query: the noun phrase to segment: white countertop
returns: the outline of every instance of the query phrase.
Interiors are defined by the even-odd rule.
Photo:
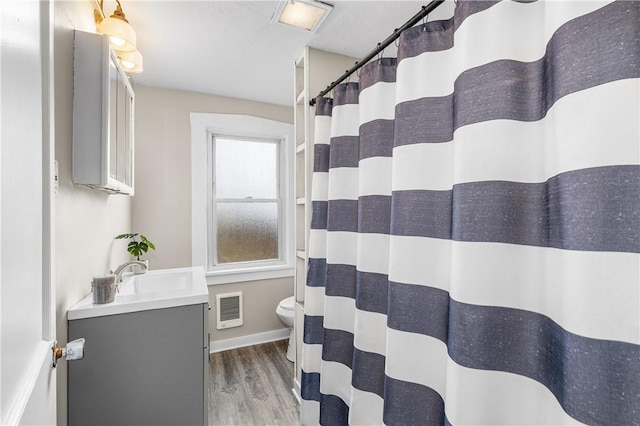
[[[140,275],[134,275],[130,274],[123,277],[123,282],[119,284],[119,290],[114,301],[106,304],[93,304],[91,293],[69,309],[67,315],[69,320],[73,320],[134,312],[204,303],[209,303],[209,295],[203,268],[199,267],[152,270]]]

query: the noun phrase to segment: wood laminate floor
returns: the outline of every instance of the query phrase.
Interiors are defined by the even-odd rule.
[[[294,372],[293,364],[286,359],[287,340],[280,341],[226,351],[212,354],[210,360],[209,409],[209,424],[225,426],[238,425],[252,425],[256,426],[269,425],[298,425],[298,405],[292,392]]]

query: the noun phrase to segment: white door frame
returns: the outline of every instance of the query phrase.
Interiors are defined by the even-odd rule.
[[[17,392],[10,407],[6,407],[5,418],[1,419],[4,424],[56,424],[56,375],[52,368],[52,344],[55,339],[56,329],[55,266],[55,239],[54,160],[55,145],[54,108],[54,51],[53,47],[54,15],[53,0],[41,0],[39,7],[40,44],[42,127],[42,333],[41,340],[29,365],[26,377]],[[3,7],[12,7],[6,3]]]
[[[42,62],[43,134],[43,322],[43,340],[55,341],[56,335],[56,321],[55,242],[55,197],[57,189],[57,170],[55,170],[55,135],[54,58],[54,0],[41,0],[41,29]]]

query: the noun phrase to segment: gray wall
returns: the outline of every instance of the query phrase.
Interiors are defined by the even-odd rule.
[[[59,189],[55,201],[56,297],[57,319],[56,324],[57,340],[62,343],[67,342],[67,327],[66,314],[68,308],[90,293],[91,276],[103,274],[130,258],[122,241],[114,242],[114,235],[131,230],[132,198],[124,196],[116,196],[74,185],[71,180],[72,113],[73,79],[73,29],[95,32],[93,20],[93,1],[81,1],[55,1],[54,6],[54,41],[55,57],[54,61],[55,95],[55,156],[59,166]],[[67,378],[66,362],[61,362],[57,366],[58,424],[66,424]]]
[[[157,250],[148,254],[151,269],[158,269],[191,266],[191,139],[190,112],[234,114],[244,114],[289,123],[293,121],[293,108],[198,93],[136,85],[136,144],[135,175],[136,194],[133,201],[133,230],[144,234],[155,243]],[[209,287],[211,307],[215,310],[215,294],[243,290],[244,302],[244,326],[225,330],[215,330],[215,311],[210,314],[210,330],[213,341],[232,338],[285,328],[275,313],[275,308],[280,300],[293,294],[293,277]]]

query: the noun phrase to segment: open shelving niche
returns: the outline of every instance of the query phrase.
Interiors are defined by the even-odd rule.
[[[307,46],[300,57],[294,63],[294,97],[295,102],[294,115],[295,139],[295,193],[296,267],[294,293],[296,302],[295,309],[296,353],[294,387],[293,391],[300,400],[301,360],[301,352],[303,337],[304,309],[304,297],[308,259],[308,245],[312,206],[311,201],[311,189],[314,155],[314,130],[315,108],[310,106],[310,101],[314,97],[347,69],[351,68],[358,59],[351,57],[315,49]]]

